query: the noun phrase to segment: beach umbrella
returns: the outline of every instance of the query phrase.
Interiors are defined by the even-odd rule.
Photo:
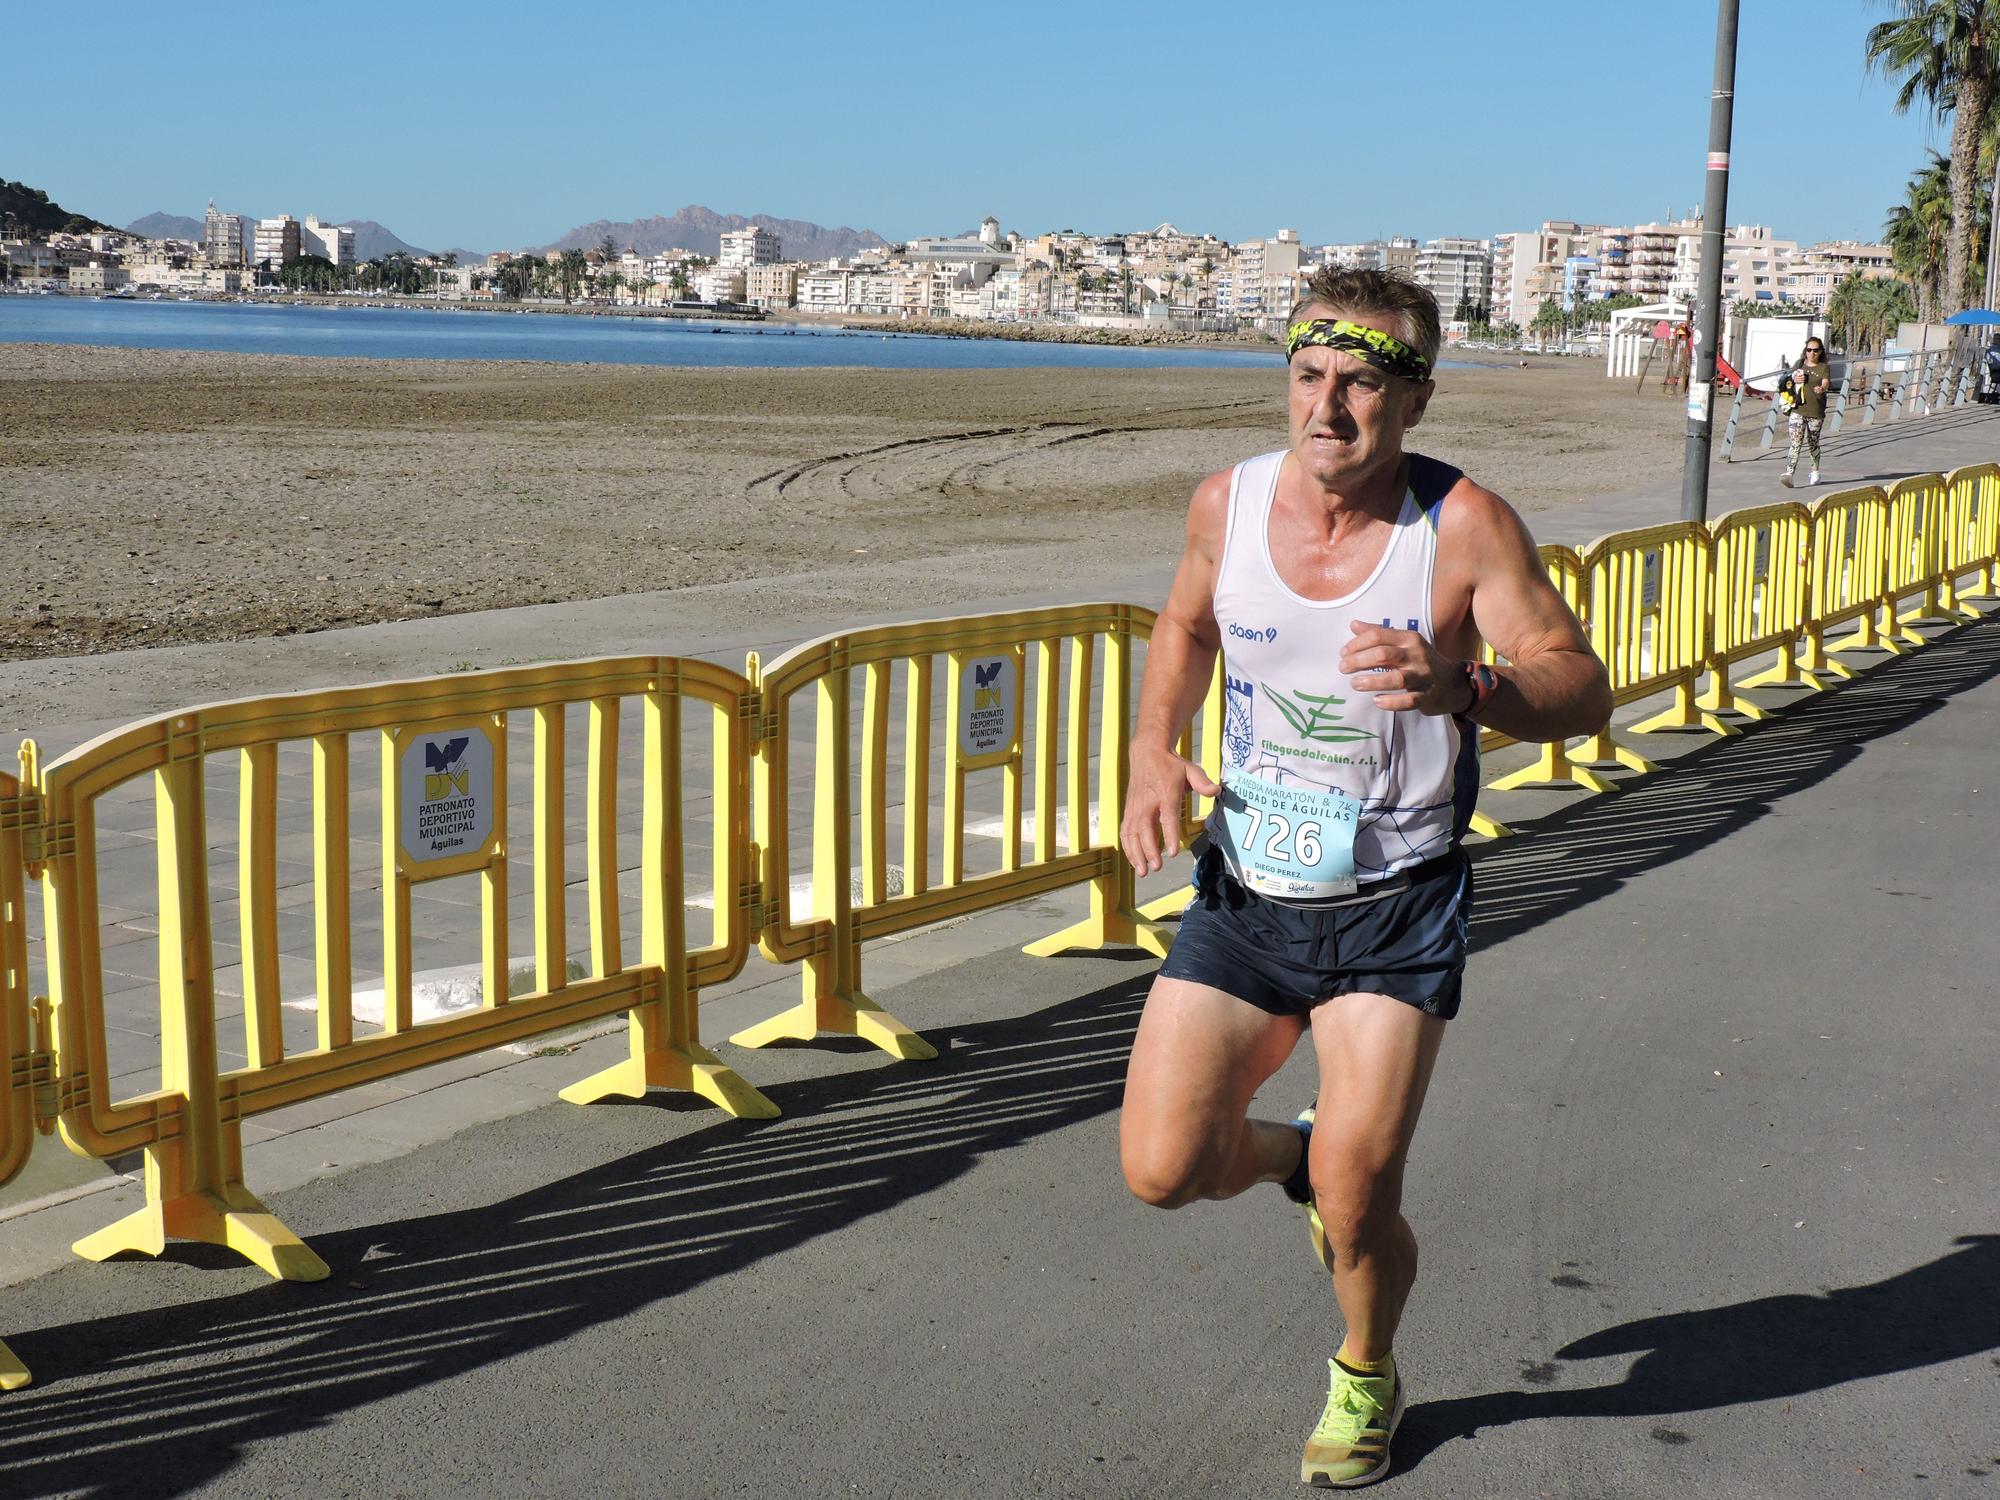
[[[1977,326],[2000,325],[2000,311],[1981,308],[1971,308],[1955,314],[1945,320],[1946,326]]]

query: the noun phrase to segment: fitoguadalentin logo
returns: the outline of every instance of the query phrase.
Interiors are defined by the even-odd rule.
[[[1294,692],[1288,696],[1273,690],[1267,685],[1264,689],[1266,696],[1279,710],[1302,740],[1323,744],[1339,744],[1379,738],[1375,733],[1342,723],[1340,714],[1336,710],[1348,700],[1342,697]]]

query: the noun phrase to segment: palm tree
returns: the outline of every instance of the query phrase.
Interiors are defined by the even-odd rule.
[[[1529,327],[1545,346],[1550,333],[1561,333],[1567,325],[1568,317],[1555,297],[1549,297],[1544,299]]]
[[[639,301],[643,303],[647,300],[651,292],[658,286],[658,282],[650,276],[641,276],[633,285],[633,289]]]
[[[1919,314],[1917,298],[1908,283],[1890,278],[1869,278],[1857,273],[1842,279],[1831,293],[1823,315],[1828,323],[1842,330],[1841,345],[1849,355],[1869,353],[1881,348],[1894,333],[1898,323],[1915,319]]]
[[[573,248],[562,251],[558,266],[558,274],[565,302],[571,302],[581,289],[586,262],[585,251]]]
[[[1895,268],[1914,283],[1921,319],[1929,322],[1939,314],[1948,272],[1948,247],[1953,216],[1949,185],[1950,167],[1946,159],[1933,150],[1929,164],[1909,179],[1905,202],[1892,207],[1883,229]]]
[[[601,275],[598,280],[599,290],[615,305],[617,301],[617,293],[625,283],[621,271],[610,270]]]
[[[1861,308],[1861,296],[1865,279],[1857,272],[1842,278],[1836,283],[1828,298],[1823,315],[1829,326],[1840,330],[1839,347],[1850,353],[1858,352],[1858,318]]]
[[[1864,52],[1869,65],[1902,82],[1894,105],[1900,114],[1921,99],[1941,122],[1949,115],[1953,121],[1949,159],[1949,219],[1940,310],[1947,316],[1967,306],[1972,272],[1973,223],[1979,194],[1974,182],[1979,147],[2000,87],[2000,0],[1888,0],[1900,14],[1869,29]]]

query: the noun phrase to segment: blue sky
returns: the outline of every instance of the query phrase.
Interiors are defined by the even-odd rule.
[[[1019,0],[1012,4],[519,5],[183,8],[109,0],[81,23],[62,5],[16,6],[9,15],[9,118],[0,169],[81,212],[121,224],[155,210],[198,215],[210,197],[233,211],[376,219],[415,245],[483,250],[547,242],[589,219],[668,214],[687,204],[873,229],[893,239],[966,229],[990,211],[1010,230],[1145,228],[1164,219],[1233,240],[1295,226],[1312,242],[1532,229],[1543,218],[1646,222],[1700,203],[1715,20],[1714,0],[1336,0],[1275,10],[1163,3],[1137,9]],[[1862,33],[1887,13],[1878,0],[1743,0],[1730,215],[1803,240],[1874,236],[1904,180],[1949,132],[1927,117],[1892,113],[1890,87],[1861,68]],[[733,55],[719,40],[738,27],[758,44]]]

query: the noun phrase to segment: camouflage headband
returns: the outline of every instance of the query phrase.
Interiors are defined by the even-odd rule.
[[[1380,330],[1344,320],[1313,319],[1292,323],[1287,330],[1287,360],[1303,347],[1324,347],[1351,354],[1374,368],[1416,382],[1428,381],[1432,372],[1429,361],[1404,342]]]

